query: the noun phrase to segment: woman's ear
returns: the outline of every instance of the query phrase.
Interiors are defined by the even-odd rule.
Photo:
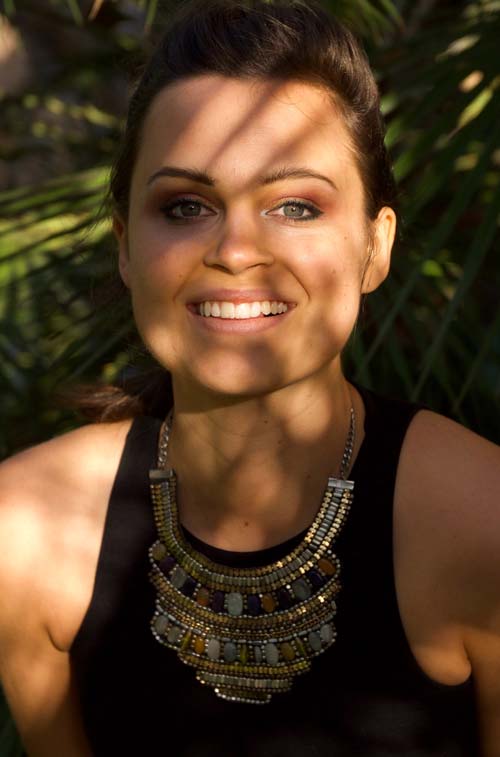
[[[128,287],[130,286],[129,273],[130,260],[128,246],[127,224],[118,214],[114,214],[113,217],[112,227],[114,235],[117,241],[119,254],[119,270],[120,276],[124,284]]]
[[[362,293],[367,294],[377,289],[387,276],[390,268],[391,254],[396,232],[397,222],[396,215],[393,209],[389,207],[384,207],[380,210],[376,219],[373,223],[372,238],[372,247],[364,272],[362,282]]]

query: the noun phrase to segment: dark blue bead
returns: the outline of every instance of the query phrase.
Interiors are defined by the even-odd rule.
[[[313,568],[305,574],[310,583],[313,588],[319,588],[326,582],[326,577],[321,574],[317,569]]]
[[[212,599],[211,605],[212,609],[216,612],[222,612],[224,609],[224,601],[225,599],[224,592],[219,590],[214,592]]]
[[[253,616],[259,615],[261,611],[261,606],[259,597],[256,595],[249,595],[247,598],[247,603],[248,613]]]
[[[294,600],[289,591],[285,588],[280,588],[277,592],[277,596],[280,609],[287,609],[291,607],[294,602]]]
[[[192,577],[188,577],[184,583],[181,589],[181,593],[188,597],[192,597],[196,587],[197,583]]]
[[[164,575],[168,576],[168,575],[176,563],[175,558],[170,555],[168,555],[160,561],[159,566]]]

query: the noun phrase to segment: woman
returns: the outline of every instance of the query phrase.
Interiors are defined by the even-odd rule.
[[[178,755],[450,755],[500,756],[500,453],[495,446],[438,414],[405,403],[383,399],[345,380],[340,355],[356,322],[361,296],[376,289],[386,277],[396,230],[395,190],[385,150],[377,89],[364,55],[350,33],[312,2],[216,2],[187,4],[157,47],[132,98],[124,144],[113,174],[114,223],[121,277],[129,289],[137,326],[145,345],[171,379],[173,406],[166,388],[151,400],[150,391],[103,406],[100,420],[7,460],[1,469],[0,666],[3,685],[28,753],[36,757],[166,753]]]

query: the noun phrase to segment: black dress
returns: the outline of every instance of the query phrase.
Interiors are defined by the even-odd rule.
[[[405,636],[397,604],[393,571],[392,524],[393,494],[399,455],[406,430],[418,407],[406,403],[384,399],[362,389],[366,411],[365,437],[349,478],[355,480],[354,499],[347,521],[337,540],[335,550],[342,563],[342,586],[335,623],[338,635],[335,644],[312,662],[311,670],[295,680],[290,692],[275,695],[269,704],[259,706],[225,701],[196,681],[194,671],[154,639],[150,629],[155,597],[148,579],[148,549],[156,538],[148,481],[149,468],[154,467],[160,420],[146,417],[136,418],[128,435],[110,500],[91,604],[71,650],[86,731],[95,757],[169,755],[176,757],[474,757],[479,754],[473,679],[452,687],[432,681],[418,666]],[[250,553],[227,552],[207,545],[184,531],[196,549],[219,563],[244,567],[268,564],[292,550],[305,532],[275,547]]]

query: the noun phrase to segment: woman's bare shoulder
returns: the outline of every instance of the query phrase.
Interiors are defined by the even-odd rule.
[[[74,456],[81,457],[80,463],[82,467],[86,466],[86,459],[94,465],[96,456],[110,444],[114,442],[120,445],[124,440],[131,424],[131,419],[109,423],[97,423],[87,424],[30,447],[4,460],[0,466],[0,474],[2,483],[6,482],[11,471],[18,467],[28,466],[36,469],[38,474],[48,470],[52,473],[67,463],[74,463]]]
[[[398,474],[400,493],[406,498],[413,498],[417,493],[422,502],[422,496],[457,524],[464,523],[468,529],[480,515],[488,520],[500,517],[500,447],[452,420],[431,411],[423,410],[417,414],[410,425],[402,450]],[[476,525],[485,527],[484,522]]]
[[[432,550],[436,566],[435,579],[443,587],[432,610],[439,613],[438,606],[447,606],[453,612],[474,677],[484,754],[499,755],[500,731],[500,447],[470,431],[457,423],[430,412],[422,412],[417,415],[409,431],[402,453],[400,487],[405,500],[418,515],[411,520],[418,528],[413,540],[420,534],[420,566]]]
[[[27,449],[5,460],[0,466],[0,549],[11,551],[19,556],[18,561],[25,565],[30,564],[29,555],[33,553],[35,545],[37,554],[42,545],[49,545],[60,536],[62,526],[77,529],[92,521],[109,496],[130,424],[130,420],[108,424],[89,424]]]
[[[109,496],[129,427],[129,422],[88,425],[32,447],[4,461],[0,466],[0,673],[3,690],[27,748],[50,754],[59,748],[65,754],[89,754],[79,719],[72,683],[69,651],[90,602]]]
[[[500,447],[461,425],[439,414],[425,410],[417,414],[410,425],[402,448],[397,478],[396,495],[402,513],[410,519],[414,533],[421,533],[431,545],[435,543],[444,560],[461,557],[456,569],[458,575],[468,570],[467,580],[474,571],[478,579],[484,570],[491,570],[495,562],[500,580]]]
[[[416,415],[410,427],[402,450],[396,490],[399,523],[403,524],[400,551],[419,573],[430,576],[428,585],[437,599],[432,608],[432,613],[442,618],[453,619],[459,629],[475,678],[485,742],[500,744],[500,583],[500,447],[453,421],[429,411],[422,411]]]
[[[25,450],[4,461],[0,466],[0,587],[2,616],[0,630],[3,640],[10,629],[14,631],[17,643],[22,636],[17,631],[26,607],[30,607],[30,616],[41,627],[58,629],[60,646],[65,647],[77,625],[90,593],[109,498],[130,423],[124,422],[87,425]]]
[[[12,509],[18,512],[22,509],[35,507],[41,514],[45,511],[55,514],[58,510],[69,510],[71,502],[65,501],[65,495],[73,493],[77,500],[82,488],[89,490],[115,473],[131,421],[126,420],[118,422],[86,425],[29,448],[3,461],[0,467],[0,512]]]

